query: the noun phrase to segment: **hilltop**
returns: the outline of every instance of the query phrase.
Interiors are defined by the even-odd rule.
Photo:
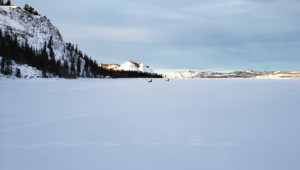
[[[150,66],[147,66],[142,63],[136,63],[133,61],[128,61],[122,64],[123,65],[115,64],[99,64],[99,66],[104,68],[107,69],[111,70],[128,71],[137,71],[141,72],[154,74],[154,72],[148,67]]]

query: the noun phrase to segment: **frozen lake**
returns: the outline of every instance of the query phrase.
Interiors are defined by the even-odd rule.
[[[292,170],[300,168],[300,137],[299,133],[300,125],[300,79],[283,80],[245,79],[231,79],[171,80],[167,82],[162,79],[155,79],[150,83],[143,79],[91,80],[82,80],[21,80],[0,81],[0,170],[201,170]]]

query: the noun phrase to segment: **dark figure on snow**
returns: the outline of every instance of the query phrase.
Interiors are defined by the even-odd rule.
[[[147,81],[151,83],[152,82],[152,78],[150,81]]]
[[[170,81],[168,80],[170,79],[166,80],[166,81]]]

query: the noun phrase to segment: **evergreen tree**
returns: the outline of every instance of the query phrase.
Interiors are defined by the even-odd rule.
[[[42,72],[42,77],[45,78],[49,78],[47,76],[47,72],[46,67],[43,67]]]
[[[17,68],[17,71],[15,76],[18,78],[22,77],[21,76],[20,69]]]
[[[53,36],[51,36],[49,40],[47,48],[48,47],[50,50],[52,48],[53,42]]]
[[[80,77],[81,69],[81,60],[80,56],[78,56],[77,61],[77,76]]]
[[[32,14],[34,13],[34,8],[33,7],[29,7],[29,13]]]
[[[29,11],[29,5],[27,4],[25,4],[23,9],[26,11]]]
[[[75,59],[73,57],[71,60],[71,74],[75,74]]]
[[[54,51],[52,47],[53,43],[53,37],[51,36],[48,43],[48,46],[47,46],[50,50],[50,66],[49,71],[50,73],[54,73],[55,75],[56,71],[56,66],[55,55]]]
[[[55,68],[56,66],[55,71],[55,75],[59,77],[61,77],[61,66],[62,68],[61,64],[61,60],[58,60],[55,64]]]
[[[3,47],[1,51],[2,53],[2,57],[0,67],[1,65],[1,69],[0,72],[4,74],[5,73],[4,70],[6,61],[4,60],[6,60],[5,55],[5,48]]]
[[[10,35],[7,29],[6,29],[4,33],[5,38],[4,36],[5,39],[6,37],[6,41],[9,41],[9,38],[7,38],[11,36]]]
[[[45,41],[44,45],[41,55],[41,61],[42,59],[41,64],[43,77],[47,78],[47,74],[48,62],[48,54],[46,48],[47,50],[47,44]]]
[[[76,45],[75,52],[76,53],[78,53],[78,45]]]
[[[1,72],[6,75],[10,75],[12,72],[12,67],[11,69],[12,61],[11,45],[10,47],[11,43],[11,41],[9,40],[11,40],[9,35],[8,33],[4,39],[8,42],[2,45],[2,57],[3,63],[1,63]]]
[[[11,0],[7,0],[7,1],[6,5],[9,6],[11,6]]]
[[[69,70],[69,66],[67,61],[65,59],[63,66],[62,73],[62,77],[69,78],[70,77]]]
[[[4,40],[1,38],[3,37],[2,34],[2,30],[0,28],[0,56],[2,56],[2,45],[4,44]]]
[[[34,14],[35,15],[39,15],[39,14],[35,9]]]

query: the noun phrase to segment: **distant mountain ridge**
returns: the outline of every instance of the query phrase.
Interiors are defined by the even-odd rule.
[[[195,71],[188,70],[184,71],[171,73],[166,75],[167,78],[184,79],[191,79],[210,78],[293,78],[300,77],[300,71],[283,72],[281,71],[261,71],[263,72],[252,70],[236,71],[223,73],[219,72],[203,71],[204,70]]]

